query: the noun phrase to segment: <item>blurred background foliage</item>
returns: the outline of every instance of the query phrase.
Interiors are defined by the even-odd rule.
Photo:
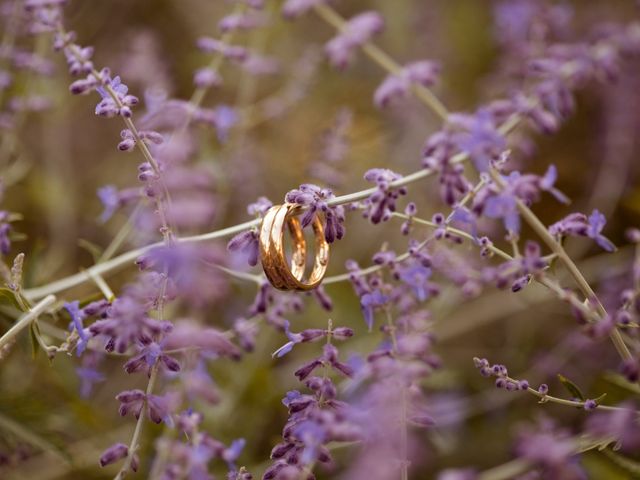
[[[491,289],[473,301],[463,299],[455,289],[445,287],[441,296],[430,304],[443,368],[425,384],[433,401],[433,415],[443,426],[425,432],[421,469],[415,478],[431,478],[439,468],[469,465],[487,468],[510,459],[514,425],[548,414],[570,428],[581,423],[584,412],[553,405],[537,405],[533,397],[497,390],[473,368],[471,357],[480,355],[509,366],[517,376],[561,388],[553,378],[560,371],[595,396],[607,391],[609,404],[623,397],[620,389],[606,379],[590,375],[598,364],[616,365],[615,353],[606,342],[598,355],[585,356],[566,344],[576,325],[565,306],[534,285],[517,295]],[[211,231],[249,219],[244,207],[262,194],[277,202],[291,189],[314,180],[311,167],[319,156],[322,136],[344,107],[352,112],[347,160],[339,167],[345,178],[336,195],[367,188],[361,174],[371,167],[385,167],[404,174],[419,169],[422,143],[439,125],[420,105],[410,102],[382,113],[373,106],[372,94],[384,75],[362,55],[343,73],[320,61],[306,95],[282,116],[249,129],[233,131],[228,142],[221,144],[211,129],[198,129],[199,146],[192,159],[215,174],[219,201]],[[20,156],[5,167],[4,208],[24,215],[16,227],[26,238],[14,244],[13,253],[26,252],[25,286],[38,286],[92,265],[93,257],[84,244],[103,249],[127,219],[122,213],[102,225],[96,189],[105,184],[134,185],[139,153],[122,154],[115,149],[121,126],[118,120],[107,121],[94,115],[95,97],[72,97],[68,92],[69,80],[61,56],[56,54],[57,75],[16,86],[36,90],[53,98],[53,109],[28,116],[15,132]],[[99,469],[97,456],[111,442],[129,437],[134,422],[118,416],[114,394],[126,388],[140,388],[140,378],[125,375],[118,359],[107,361],[106,381],[98,384],[89,400],[79,399],[75,357],[58,356],[52,363],[41,353],[33,359],[26,334],[0,364],[0,450],[12,459],[0,468],[1,479],[110,479],[115,469]],[[528,169],[540,174],[553,162],[560,172],[558,187],[573,199],[572,206],[559,206],[548,198],[534,208],[547,225],[572,211],[602,210],[609,220],[605,234],[622,246],[624,227],[640,224],[640,186],[637,181],[640,125],[640,66],[636,62],[613,87],[584,89],[579,95],[577,112],[556,136],[538,138]],[[68,26],[77,31],[81,44],[96,46],[95,61],[121,74],[133,93],[142,97],[145,89],[163,88],[176,98],[190,98],[193,71],[208,60],[193,47],[199,35],[217,35],[216,22],[230,11],[228,2],[196,0],[73,0],[66,9]],[[339,11],[346,17],[366,9],[379,9],[388,24],[377,42],[400,62],[425,58],[440,60],[444,76],[435,90],[452,110],[473,110],[478,104],[504,92],[492,80],[499,52],[494,36],[491,3],[472,0],[354,0],[337,2]],[[297,388],[293,370],[317,353],[317,344],[304,345],[277,362],[270,357],[285,337],[265,328],[255,351],[238,363],[225,360],[215,363],[212,373],[223,395],[219,405],[202,405],[206,428],[223,441],[245,436],[248,445],[240,460],[259,477],[287,417],[280,400],[288,389]],[[271,96],[287,83],[293,63],[310,47],[320,48],[334,31],[312,15],[291,23],[280,18],[275,2],[270,2],[273,24],[267,29],[241,35],[238,40],[280,60],[284,74],[252,79],[231,64],[223,66],[225,84],[208,95],[205,105],[252,103]],[[393,221],[374,227],[354,213],[348,216],[346,238],[334,246],[329,275],[343,273],[345,259],[353,258],[365,266],[385,241],[400,253],[406,245]],[[568,246],[594,283],[615,290],[616,280],[628,268],[632,252],[625,246],[613,257],[574,239]],[[353,327],[357,333],[344,349],[367,352],[381,337],[368,333],[350,285],[343,283],[326,287],[334,302],[333,323]],[[575,26],[580,32],[602,18],[622,21],[639,15],[634,1],[575,1]],[[252,301],[255,286],[234,280],[229,295],[200,319],[223,329]],[[433,179],[411,185],[410,192],[424,218],[443,208]],[[595,451],[583,459],[593,478],[630,478],[607,458]],[[292,320],[294,330],[326,324],[328,314],[314,305]],[[161,426],[151,426],[144,433],[143,472]],[[131,277],[132,268],[109,278],[110,286],[116,291]],[[91,294],[95,289],[89,285],[62,294],[67,301]],[[15,320],[4,306],[0,326],[3,331]],[[64,330],[67,320],[62,316],[49,322]]]

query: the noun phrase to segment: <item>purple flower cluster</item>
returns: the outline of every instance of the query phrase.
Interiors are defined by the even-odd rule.
[[[225,32],[244,30],[251,30],[265,25],[267,21],[265,15],[260,12],[252,11],[248,11],[241,13],[234,13],[226,16],[218,22],[218,27],[220,31]]]
[[[495,283],[498,288],[504,288],[509,286],[513,292],[517,292],[521,290],[530,283],[531,279],[544,272],[548,265],[547,261],[541,257],[540,245],[532,241],[528,241],[525,246],[523,254],[494,268],[488,268],[484,269],[483,274],[484,279]]]
[[[259,235],[256,228],[240,233],[233,237],[227,244],[227,249],[232,252],[239,252],[245,256],[249,265],[253,266],[257,265],[259,258]],[[262,217],[273,204],[265,197],[261,197],[255,202],[251,204],[247,207],[247,212],[259,218]]]
[[[198,39],[196,44],[199,50],[205,53],[212,54],[217,53],[228,59],[238,61],[244,60],[248,56],[248,52],[245,47],[228,44],[220,40],[211,37],[203,36]]]
[[[473,361],[475,366],[483,377],[488,377],[492,376],[496,378],[495,384],[497,388],[501,388],[510,391],[523,390],[527,390],[530,388],[528,380],[514,380],[508,377],[508,370],[504,365],[498,364],[491,365],[487,360],[474,357]],[[546,390],[546,385],[544,385],[542,390]]]
[[[328,0],[286,0],[282,7],[282,13],[285,17],[290,19],[295,18],[304,14],[313,8],[314,6],[323,4],[328,3]]]
[[[397,74],[392,74],[388,75],[376,90],[374,94],[374,103],[379,107],[385,107],[391,103],[394,99],[401,98],[408,96],[413,85],[421,85],[425,87],[431,87],[436,83],[440,70],[440,66],[432,61],[424,60],[411,63],[403,66]]]
[[[340,33],[331,40],[325,46],[325,51],[332,65],[339,69],[344,69],[351,63],[355,54],[356,50],[366,43],[375,35],[381,33],[384,27],[384,21],[381,15],[374,11],[368,11],[359,14],[348,21]]]
[[[546,478],[585,478],[585,473],[579,462],[575,440],[567,429],[559,428],[551,420],[543,418],[535,428],[528,426],[519,430],[516,442],[516,452],[519,457],[534,464]]]
[[[611,253],[616,250],[615,245],[601,233],[606,223],[605,216],[596,209],[589,216],[579,213],[574,213],[555,223],[549,227],[549,232],[553,235],[560,241],[567,236],[581,236],[591,238],[603,249]]]
[[[0,213],[0,253],[4,256],[9,255],[11,248],[11,235],[13,228],[11,224],[11,217],[12,215],[8,212],[3,209]]]
[[[61,347],[45,346],[52,334],[37,325],[61,309],[50,295],[42,305],[31,304],[33,288],[22,297],[22,255],[10,269],[0,261],[0,269],[10,290],[4,293],[24,311],[44,307],[27,318],[33,338],[52,353],[75,351],[81,362],[76,370],[83,398],[90,395],[92,386],[106,378],[100,368],[105,357],[120,357],[124,371],[145,383],[114,389],[120,415],[137,419],[131,445],[116,442],[100,456],[101,467],[124,461],[118,479],[139,468],[143,422],[165,423],[157,444],[151,472],[164,479],[213,480],[212,472],[226,467],[228,480],[251,480],[252,475],[237,464],[246,442],[205,421],[204,413],[223,398],[225,377],[247,374],[237,362],[258,346],[264,328],[273,328],[287,339],[272,355],[277,358],[309,348],[301,344],[323,344],[319,354],[297,366],[293,374],[305,389],[288,391],[282,402],[289,414],[263,480],[313,480],[316,465],[354,480],[384,480],[418,475],[419,462],[438,452],[424,449],[416,429],[449,428],[438,416],[438,392],[424,391],[425,380],[442,364],[435,352],[434,324],[451,340],[449,309],[456,316],[459,299],[479,294],[488,284],[518,292],[537,279],[568,305],[591,338],[611,336],[622,359],[618,372],[631,383],[640,378],[640,252],[622,275],[626,284],[607,297],[596,294],[562,249],[566,236],[586,236],[610,253],[617,248],[603,233],[607,221],[601,212],[573,213],[545,229],[528,209],[548,192],[561,204],[569,200],[555,185],[559,174],[553,164],[540,174],[526,173],[526,155],[531,152],[531,130],[554,133],[575,109],[575,92],[593,80],[611,81],[620,76],[623,62],[640,52],[640,26],[603,26],[592,33],[589,41],[574,41],[569,26],[570,11],[563,5],[534,0],[497,1],[499,41],[508,61],[491,80],[506,96],[462,113],[441,113],[445,123],[424,142],[421,170],[406,177],[386,168],[372,168],[363,177],[375,187],[336,199],[332,190],[308,182],[286,193],[284,201],[298,206],[303,228],[320,218],[328,243],[345,237],[345,207],[335,204],[351,197],[365,200],[349,205],[375,225],[399,216],[406,252],[398,254],[385,237],[367,269],[350,259],[345,265],[349,275],[335,275],[328,284],[350,279],[371,339],[366,353],[343,360],[335,343],[355,336],[351,327],[290,329],[311,295],[323,310],[331,310],[334,303],[322,286],[306,294],[278,291],[260,276],[232,270],[239,264],[218,245],[201,242],[239,231],[238,226],[203,235],[215,221],[230,217],[234,203],[221,200],[228,182],[230,192],[246,177],[227,175],[216,157],[228,155],[234,175],[259,148],[252,128],[279,115],[303,98],[316,69],[313,59],[300,67],[303,73],[275,95],[262,97],[280,77],[261,84],[254,77],[282,72],[280,60],[257,50],[264,41],[242,39],[243,32],[271,25],[263,0],[238,0],[236,9],[217,23],[222,38],[199,37],[197,49],[212,58],[192,75],[195,91],[188,102],[151,89],[143,96],[145,111],[133,124],[134,109],[141,103],[119,76],[94,66],[94,49],[77,44],[75,33],[64,30],[61,8],[65,0],[23,0],[28,22],[13,33],[52,33],[55,50],[63,52],[74,80],[69,89],[74,95],[99,94],[95,115],[124,121],[117,149],[123,152],[139,151],[144,157],[137,171],[139,186],[119,188],[109,184],[98,191],[104,223],[121,209],[132,210],[126,240],[138,246],[152,244],[160,230],[165,243],[141,248],[136,280],[122,284],[94,274],[112,272],[128,254],[89,272],[106,299],[89,302],[65,301],[62,319],[69,318],[69,331]],[[415,93],[426,105],[441,72],[438,63],[425,59],[398,66],[369,41],[385,28],[379,13],[367,10],[345,21],[325,0],[285,0],[281,13],[291,19],[313,10],[338,31],[323,49],[334,67],[346,69],[361,48],[388,72],[372,97],[381,109]],[[583,430],[602,444],[618,442],[630,456],[640,447],[637,412],[630,406],[600,408],[600,400],[572,393],[570,401],[551,396],[546,383],[533,390],[527,380],[511,378],[505,366],[474,357],[475,368],[502,390],[527,392],[545,402],[591,411]],[[512,450],[520,460],[510,464],[532,469],[531,478],[585,478],[586,467],[579,463],[580,439],[547,419],[520,430]],[[11,38],[1,45],[0,96],[9,93],[0,113],[0,132],[12,132],[18,113],[44,108],[44,98],[15,91],[13,69],[41,75],[52,73],[52,63]],[[344,168],[354,116],[344,107],[324,136],[311,173],[327,185],[344,187]],[[398,205],[398,198],[409,195],[407,185],[433,173],[437,174],[440,197],[451,209],[449,216],[421,204],[430,221],[419,218],[416,202]],[[228,94],[221,68],[224,60],[239,66],[243,75],[236,105],[205,104],[207,90],[225,85],[216,95]],[[251,267],[259,262],[259,231],[255,227],[231,237],[226,250],[244,256]],[[228,299],[232,287],[227,274],[258,283],[255,299],[249,307]],[[0,210],[0,255],[9,255],[15,235],[10,212]],[[563,262],[579,287],[575,291],[552,278],[551,261]],[[469,480],[485,477],[474,469],[443,471],[439,480]],[[246,208],[257,224],[273,204],[263,196]],[[489,226],[503,224],[514,254],[506,254]],[[539,243],[525,238],[524,219],[554,253],[544,257]],[[355,442],[343,463],[330,450],[332,442]],[[211,144],[203,141],[195,126],[215,128]],[[474,409],[453,407],[456,427]],[[243,406],[244,398],[229,398],[223,405]],[[630,242],[640,245],[640,230],[629,233]],[[13,340],[10,333],[0,350],[2,358]],[[139,80],[119,69],[133,86]],[[438,302],[427,303],[451,285]],[[616,365],[602,355],[603,368]],[[493,407],[477,404],[473,413]],[[460,391],[444,393],[462,399]],[[623,377],[610,377],[624,387]]]
[[[212,478],[209,474],[209,464],[216,459],[220,459],[226,464],[229,471],[229,478],[235,480],[251,480],[251,475],[243,468],[237,469],[236,462],[244,447],[245,443],[244,439],[234,440],[228,447],[222,443],[201,430],[203,415],[189,410],[176,415],[175,427],[186,437],[185,441],[162,438],[158,441],[157,449],[162,455],[154,462],[154,469],[161,472],[164,478],[177,478],[188,476],[192,478]],[[102,455],[101,462],[103,466],[128,456],[128,446],[121,444],[115,444]],[[132,469],[136,471],[137,459],[132,465]]]
[[[514,234],[519,234],[521,225],[517,202],[521,202],[525,205],[529,206],[540,199],[540,192],[545,191],[551,193],[559,202],[568,203],[568,198],[553,186],[557,177],[556,167],[551,165],[543,177],[532,174],[522,174],[516,171],[511,172],[508,176],[503,176],[504,187],[500,187],[493,181],[487,183],[474,198],[472,210],[476,215],[483,215],[489,218],[502,220],[506,230]]]
[[[398,198],[407,194],[408,190],[405,186],[395,187],[391,184],[401,179],[401,175],[388,169],[376,168],[367,171],[364,176],[365,180],[376,184],[377,191],[371,195],[362,203],[363,211],[363,215],[376,225],[382,221],[388,221],[396,210],[396,203]]]
[[[281,357],[290,352],[296,344],[308,342],[314,342],[325,338],[329,340],[331,339],[344,340],[352,336],[354,332],[352,329],[345,327],[330,328],[325,330],[321,329],[307,329],[297,333],[292,333],[290,330],[290,322],[285,320],[285,333],[289,340],[286,344],[279,348],[273,355],[275,357]]]
[[[325,238],[327,242],[332,243],[343,238],[345,232],[344,225],[345,216],[344,207],[340,205],[333,206],[328,203],[334,196],[333,192],[329,189],[310,184],[303,184],[297,189],[292,190],[287,193],[285,197],[286,202],[292,203],[308,207],[301,219],[301,226],[304,228],[310,224],[316,215],[322,213],[324,217],[324,228]]]
[[[151,421],[158,424],[164,421],[169,425],[173,421],[169,418],[170,410],[170,396],[161,397],[156,395],[146,394],[142,390],[136,389],[134,390],[124,391],[118,394],[116,398],[120,403],[119,412],[121,416],[125,416],[131,412],[137,420],[144,411]]]
[[[332,456],[326,445],[333,441],[354,441],[360,438],[358,429],[348,418],[348,405],[337,399],[337,388],[327,372],[330,369],[345,377],[349,377],[353,374],[352,368],[338,360],[338,350],[331,342],[332,338],[341,339],[351,336],[350,330],[339,327],[334,330],[330,325],[328,330],[307,330],[296,335],[318,338],[325,336],[329,341],[324,346],[322,355],[304,365],[295,372],[296,377],[312,392],[306,395],[297,390],[289,391],[282,402],[289,410],[289,417],[282,434],[284,440],[272,449],[271,458],[275,461],[264,473],[262,480],[296,478],[315,478],[308,470],[318,463],[330,467],[332,463]],[[324,367],[324,376],[313,376],[313,371]]]
[[[472,185],[464,175],[464,165],[453,163],[452,160],[458,149],[453,132],[449,129],[438,132],[432,135],[426,142],[422,153],[423,157],[422,164],[425,168],[439,173],[440,197],[448,205],[453,205],[459,198],[470,190]]]

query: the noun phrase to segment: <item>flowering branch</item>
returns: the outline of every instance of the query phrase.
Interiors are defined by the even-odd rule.
[[[587,281],[576,265],[559,242],[551,235],[546,227],[534,213],[520,200],[516,198],[516,203],[518,210],[524,219],[547,245],[558,257],[566,267],[587,299],[595,302],[598,311],[602,318],[606,317],[607,313],[604,307]],[[610,333],[611,339],[618,353],[623,360],[627,360],[633,357],[621,335],[617,325]],[[503,189],[506,184],[499,174],[495,169],[491,169],[490,174],[495,183]]]
[[[396,63],[388,54],[371,42],[367,41],[362,44],[362,49],[373,61],[392,74],[399,74],[402,70],[401,66]],[[436,115],[443,121],[447,121],[449,112],[439,99],[426,87],[422,85],[416,84],[410,87],[417,97],[424,103],[429,106]],[[313,7],[314,12],[323,20],[340,32],[343,32],[346,28],[346,21],[329,5],[325,3],[316,3]]]
[[[126,459],[118,473],[114,478],[114,480],[122,480],[126,476],[130,469],[137,470],[137,465],[135,465],[136,458],[136,452],[139,447],[139,442],[146,415],[140,414],[137,420],[131,440],[127,451],[127,455]],[[144,399],[145,407],[149,397],[153,392],[158,372],[160,362],[156,362],[151,369],[148,383]]]
[[[517,209],[525,220],[561,260],[565,265],[587,299],[593,299],[596,303],[597,308],[603,318],[608,314],[593,290],[575,264],[566,252],[560,243],[556,241],[539,219],[520,199],[516,198]],[[413,85],[412,88],[418,99],[446,122],[449,121],[449,114],[447,110],[429,89],[421,85]],[[401,69],[389,56],[369,42],[365,42],[362,46],[365,53],[384,69],[392,74],[398,74]],[[313,9],[319,16],[340,31],[345,29],[346,22],[336,11],[324,3],[315,3]],[[628,360],[633,358],[616,325],[609,335],[618,353],[623,360]],[[504,189],[505,183],[495,168],[490,167],[489,172],[494,182],[500,187]]]

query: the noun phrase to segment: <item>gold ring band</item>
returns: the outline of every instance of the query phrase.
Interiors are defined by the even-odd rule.
[[[325,239],[323,227],[319,217],[315,216],[312,224],[314,232],[316,249],[313,269],[308,279],[304,280],[306,261],[306,243],[300,222],[295,216],[299,210],[299,205],[288,203],[271,207],[264,216],[259,236],[261,261],[266,277],[274,287],[281,290],[309,290],[318,286],[326,273],[329,257],[329,246]],[[293,249],[291,261],[289,266],[286,257],[284,243],[284,236],[285,222],[293,240]]]

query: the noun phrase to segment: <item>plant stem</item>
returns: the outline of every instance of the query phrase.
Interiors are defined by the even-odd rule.
[[[139,447],[139,443],[142,432],[145,416],[145,411],[148,407],[146,397],[145,398],[145,404],[137,420],[132,438],[129,447],[127,457],[122,467],[118,473],[114,478],[114,480],[123,480],[131,467],[135,454]],[[157,360],[151,369],[149,380],[146,390],[146,396],[152,394],[156,382],[158,371],[158,363]]]
[[[534,213],[521,200],[516,199],[517,208],[521,215],[534,231],[563,263],[588,301],[595,301],[597,310],[602,318],[607,317],[607,312],[595,293],[574,262],[567,253],[563,247],[549,232],[546,227]],[[610,337],[621,358],[626,360],[633,358],[617,327],[610,332]],[[491,169],[490,174],[495,183],[501,188],[505,188],[506,184],[499,174],[495,169]]]
[[[21,317],[0,339],[0,351],[16,337],[19,333],[30,325],[33,321],[37,320],[37,317],[45,311],[50,306],[55,302],[56,298],[54,295],[48,295],[38,303],[28,312]]]
[[[385,70],[391,74],[399,74],[403,68],[397,63],[388,54],[371,42],[367,42],[362,45],[362,49],[366,55]],[[443,121],[447,120],[449,112],[439,99],[427,88],[421,85],[412,85],[412,89],[415,95],[424,103],[429,106],[434,113]],[[326,4],[315,4],[314,11],[318,16],[337,30],[341,32],[345,30],[347,23],[332,7]]]
[[[569,400],[541,393],[532,387],[527,387],[527,391],[540,399],[540,403],[544,403],[549,402],[571,407],[584,408],[586,402],[577,400]],[[600,410],[615,411],[635,411],[632,409],[624,408],[612,406],[602,405],[597,404],[596,409]],[[503,377],[507,380],[513,383],[517,384],[518,381],[510,377]]]
[[[595,301],[598,310],[601,316],[605,317],[607,313],[597,296],[575,264],[563,248],[553,237],[535,214],[521,201],[517,198],[517,207],[524,219],[560,259],[565,265],[587,299]],[[366,54],[376,63],[391,74],[397,74],[401,67],[387,54],[368,41],[362,47]],[[446,122],[448,118],[448,111],[429,89],[415,87],[414,92],[418,99],[428,107]],[[324,20],[338,30],[343,32],[346,24],[345,20],[330,6],[323,4],[319,4],[314,7],[314,11]],[[632,356],[618,329],[614,328],[610,335],[612,341],[621,358],[631,360]],[[490,174],[498,186],[505,187],[504,182],[496,170],[491,168]],[[517,124],[517,118],[511,117],[504,127],[508,131]]]

